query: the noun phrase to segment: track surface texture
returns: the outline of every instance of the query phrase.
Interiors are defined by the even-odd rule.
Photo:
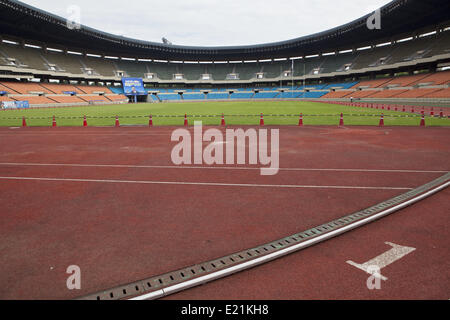
[[[170,157],[175,142],[169,141],[173,127],[136,127],[102,128],[0,128],[0,299],[70,299],[217,258],[293,234],[368,207],[428,182],[450,171],[450,128],[372,127],[280,127],[280,172],[274,176],[261,176],[257,166],[174,167]],[[390,216],[326,242],[253,269],[167,297],[176,299],[449,299],[449,189]],[[348,264],[348,259],[361,264],[390,249],[385,241],[417,249],[381,271],[389,279],[382,282],[382,290],[370,290],[366,287],[367,273]],[[81,268],[81,290],[68,290],[66,268],[75,264]]]

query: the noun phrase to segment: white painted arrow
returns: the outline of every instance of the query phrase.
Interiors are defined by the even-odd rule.
[[[398,245],[390,242],[385,242],[385,244],[390,245],[392,248],[384,253],[362,264],[359,264],[349,260],[347,263],[366,272],[367,273],[372,274],[374,267],[376,267],[380,270],[385,267],[389,265],[402,258],[408,254],[416,250],[416,248]],[[386,281],[388,278],[378,273],[373,274],[375,277],[379,277],[383,280]],[[372,269],[372,272],[368,271]]]

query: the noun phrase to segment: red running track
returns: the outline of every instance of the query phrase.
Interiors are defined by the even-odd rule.
[[[277,176],[260,176],[257,168],[173,168],[170,158],[171,148],[170,135],[173,129],[168,127],[134,128],[0,128],[0,272],[0,299],[62,299],[73,298],[213,259],[299,232],[382,201],[425,183],[449,171],[450,149],[448,143],[449,128],[386,128],[364,127],[342,128],[320,127],[280,127],[280,165],[282,169]],[[348,265],[341,259],[363,262],[388,249],[384,240],[421,249],[418,243],[409,241],[418,232],[433,235],[433,242],[426,235],[421,238],[428,260],[436,263],[417,274],[430,277],[446,277],[447,282],[427,282],[428,290],[421,295],[410,289],[411,283],[380,294],[374,298],[444,297],[448,282],[448,243],[446,231],[438,221],[449,210],[441,193],[392,217],[403,222],[404,229],[396,238],[389,235],[385,219],[363,228],[304,251],[240,274],[221,280],[221,289],[214,283],[173,296],[185,298],[255,298],[259,299],[348,298],[341,281],[324,284],[323,280],[333,275],[348,279],[364,293],[364,272]],[[66,286],[66,267],[78,264],[82,273],[82,290],[68,290]],[[288,276],[298,272],[288,262],[302,256],[301,265],[308,277],[306,281],[309,294],[296,290],[305,282],[304,278]],[[427,211],[436,212],[436,216],[416,218],[407,211],[425,205]],[[263,293],[264,279],[281,284]],[[171,182],[175,184],[149,184],[142,181]],[[363,239],[338,243],[358,235]],[[440,248],[435,252],[426,249],[433,246]],[[318,250],[327,245],[328,251]],[[216,294],[205,295],[212,289]],[[204,182],[216,185],[197,185]],[[354,297],[368,298],[363,294]]]
[[[264,300],[268,299],[299,300],[336,299],[367,300],[379,299],[448,300],[450,296],[448,289],[450,284],[450,247],[448,239],[450,205],[449,204],[450,190],[446,189],[440,193],[415,205],[373,223],[312,247],[261,266],[164,298],[169,299],[191,300],[204,299]],[[417,249],[401,259],[382,269],[381,274],[389,279],[381,282],[380,290],[368,290],[366,283],[369,275],[347,263],[348,260],[363,263],[391,249],[388,242]]]

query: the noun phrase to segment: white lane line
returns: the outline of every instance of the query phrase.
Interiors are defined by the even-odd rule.
[[[0,163],[0,166],[49,166],[72,167],[94,167],[117,168],[136,168],[159,169],[197,169],[220,170],[260,170],[260,167],[230,167],[196,166],[181,166],[147,165],[138,165],[92,164],[69,164],[47,163],[12,163],[9,162],[5,163]],[[404,173],[448,173],[450,170],[443,171],[437,170],[416,170],[386,169],[348,169],[326,168],[280,168],[281,171],[324,171],[347,172],[371,172]]]
[[[381,187],[363,186],[330,186],[322,185],[324,186],[316,185],[283,185],[261,184],[238,184],[226,183],[204,182],[185,182],[163,181],[116,180],[98,179],[81,179],[59,178],[31,177],[0,177],[0,180],[17,180],[40,181],[76,182],[110,183],[144,184],[171,185],[184,185],[207,186],[239,187],[252,187],[275,188],[294,188],[329,189],[352,189],[375,190],[412,190],[412,188],[402,187],[387,187],[379,186]]]

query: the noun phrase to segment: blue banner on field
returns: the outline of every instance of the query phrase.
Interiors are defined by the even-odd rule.
[[[125,95],[147,95],[147,92],[144,87],[143,80],[142,78],[122,78],[123,87]]]
[[[16,108],[20,109],[25,108],[23,109],[28,108],[29,108],[29,102],[27,101],[18,101],[14,102],[16,103]]]
[[[6,109],[24,109],[29,108],[29,102],[27,101],[5,101],[1,103],[3,108]]]
[[[1,103],[3,108],[6,109],[12,109],[16,108],[16,105],[14,101],[5,101]]]

